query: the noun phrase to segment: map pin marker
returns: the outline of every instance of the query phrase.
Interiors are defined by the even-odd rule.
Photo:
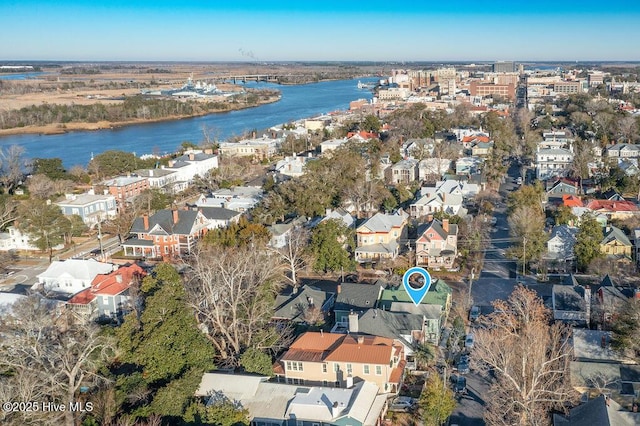
[[[420,267],[413,267],[406,271],[403,277],[403,285],[409,296],[416,306],[419,305],[429,290],[431,283],[431,277],[428,271]],[[418,280],[418,282],[410,283],[410,277],[413,275],[419,275]],[[419,281],[422,276],[423,282]]]

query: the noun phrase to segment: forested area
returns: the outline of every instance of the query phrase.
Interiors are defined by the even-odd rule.
[[[123,102],[119,104],[108,105],[100,103],[89,105],[75,105],[48,104],[34,105],[15,110],[0,111],[0,129],[7,129],[28,126],[40,126],[52,124],[63,124],[73,122],[84,122],[95,123],[101,121],[106,121],[115,123],[139,120],[154,120],[167,118],[193,116],[236,109],[241,105],[245,107],[256,105],[262,100],[266,100],[275,95],[276,91],[259,91],[232,97],[230,102],[210,102],[190,101],[162,98],[150,98],[140,95],[125,98]]]

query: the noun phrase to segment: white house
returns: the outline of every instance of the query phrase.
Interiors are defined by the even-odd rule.
[[[66,294],[70,296],[91,286],[91,283],[98,274],[109,274],[117,268],[112,264],[99,262],[95,260],[70,259],[65,261],[53,261],[49,267],[45,271],[38,275],[38,282],[34,287],[37,289],[41,289],[46,293],[50,292]]]
[[[427,158],[420,161],[418,167],[418,174],[419,180],[423,181],[430,176],[437,176],[440,178],[450,169],[452,162],[450,159],[431,158]]]
[[[552,177],[561,176],[565,176],[573,162],[574,155],[572,150],[564,148],[542,148],[538,147],[536,154],[536,177],[540,180],[545,180]]]
[[[188,183],[192,182],[195,176],[205,176],[210,170],[218,168],[218,156],[214,155],[209,151],[205,152],[201,150],[187,150],[182,156],[170,161],[167,167],[164,167],[164,170],[173,171],[172,183],[183,182]]]
[[[9,226],[6,232],[0,233],[0,251],[10,251],[17,250],[33,251],[40,250],[34,245],[33,245],[29,236],[22,233],[16,226]],[[60,245],[53,247],[55,251],[64,247],[61,243]]]
[[[336,150],[338,148],[343,145],[348,141],[346,137],[341,139],[333,139],[325,141],[320,143],[321,154],[323,154],[327,152]]]
[[[547,254],[544,258],[560,261],[566,261],[574,258],[574,249],[578,228],[565,225],[560,225],[554,227],[547,243]]]
[[[310,155],[308,157],[296,156],[288,156],[281,160],[276,163],[275,170],[278,173],[289,176],[293,177],[297,177],[301,176],[305,173],[305,169],[306,165],[309,160],[314,160]]]

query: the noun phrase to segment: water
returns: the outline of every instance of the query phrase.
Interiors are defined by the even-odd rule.
[[[26,72],[24,73],[16,73],[4,74],[0,75],[0,80],[25,80],[30,79],[41,78],[46,75],[51,73],[41,72]]]
[[[361,98],[372,99],[371,91],[356,88],[358,80],[341,80],[294,86],[285,86],[263,83],[247,83],[247,87],[262,88],[274,88],[281,91],[282,97],[278,102],[248,109],[179,120],[135,125],[109,130],[73,132],[59,135],[21,135],[0,137],[0,148],[12,145],[24,146],[27,158],[61,158],[66,168],[76,165],[86,166],[93,155],[112,149],[133,152],[139,154],[175,152],[183,141],[198,143],[204,139],[203,128],[213,137],[219,140],[224,140],[232,136],[238,136],[255,129],[259,131],[279,124],[334,111],[348,109],[349,102]],[[374,82],[376,79],[361,79],[362,82]]]

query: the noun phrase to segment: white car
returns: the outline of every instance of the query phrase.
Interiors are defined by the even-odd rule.
[[[393,411],[409,411],[413,409],[416,403],[416,402],[413,398],[400,396],[401,397],[394,398],[388,408]]]

